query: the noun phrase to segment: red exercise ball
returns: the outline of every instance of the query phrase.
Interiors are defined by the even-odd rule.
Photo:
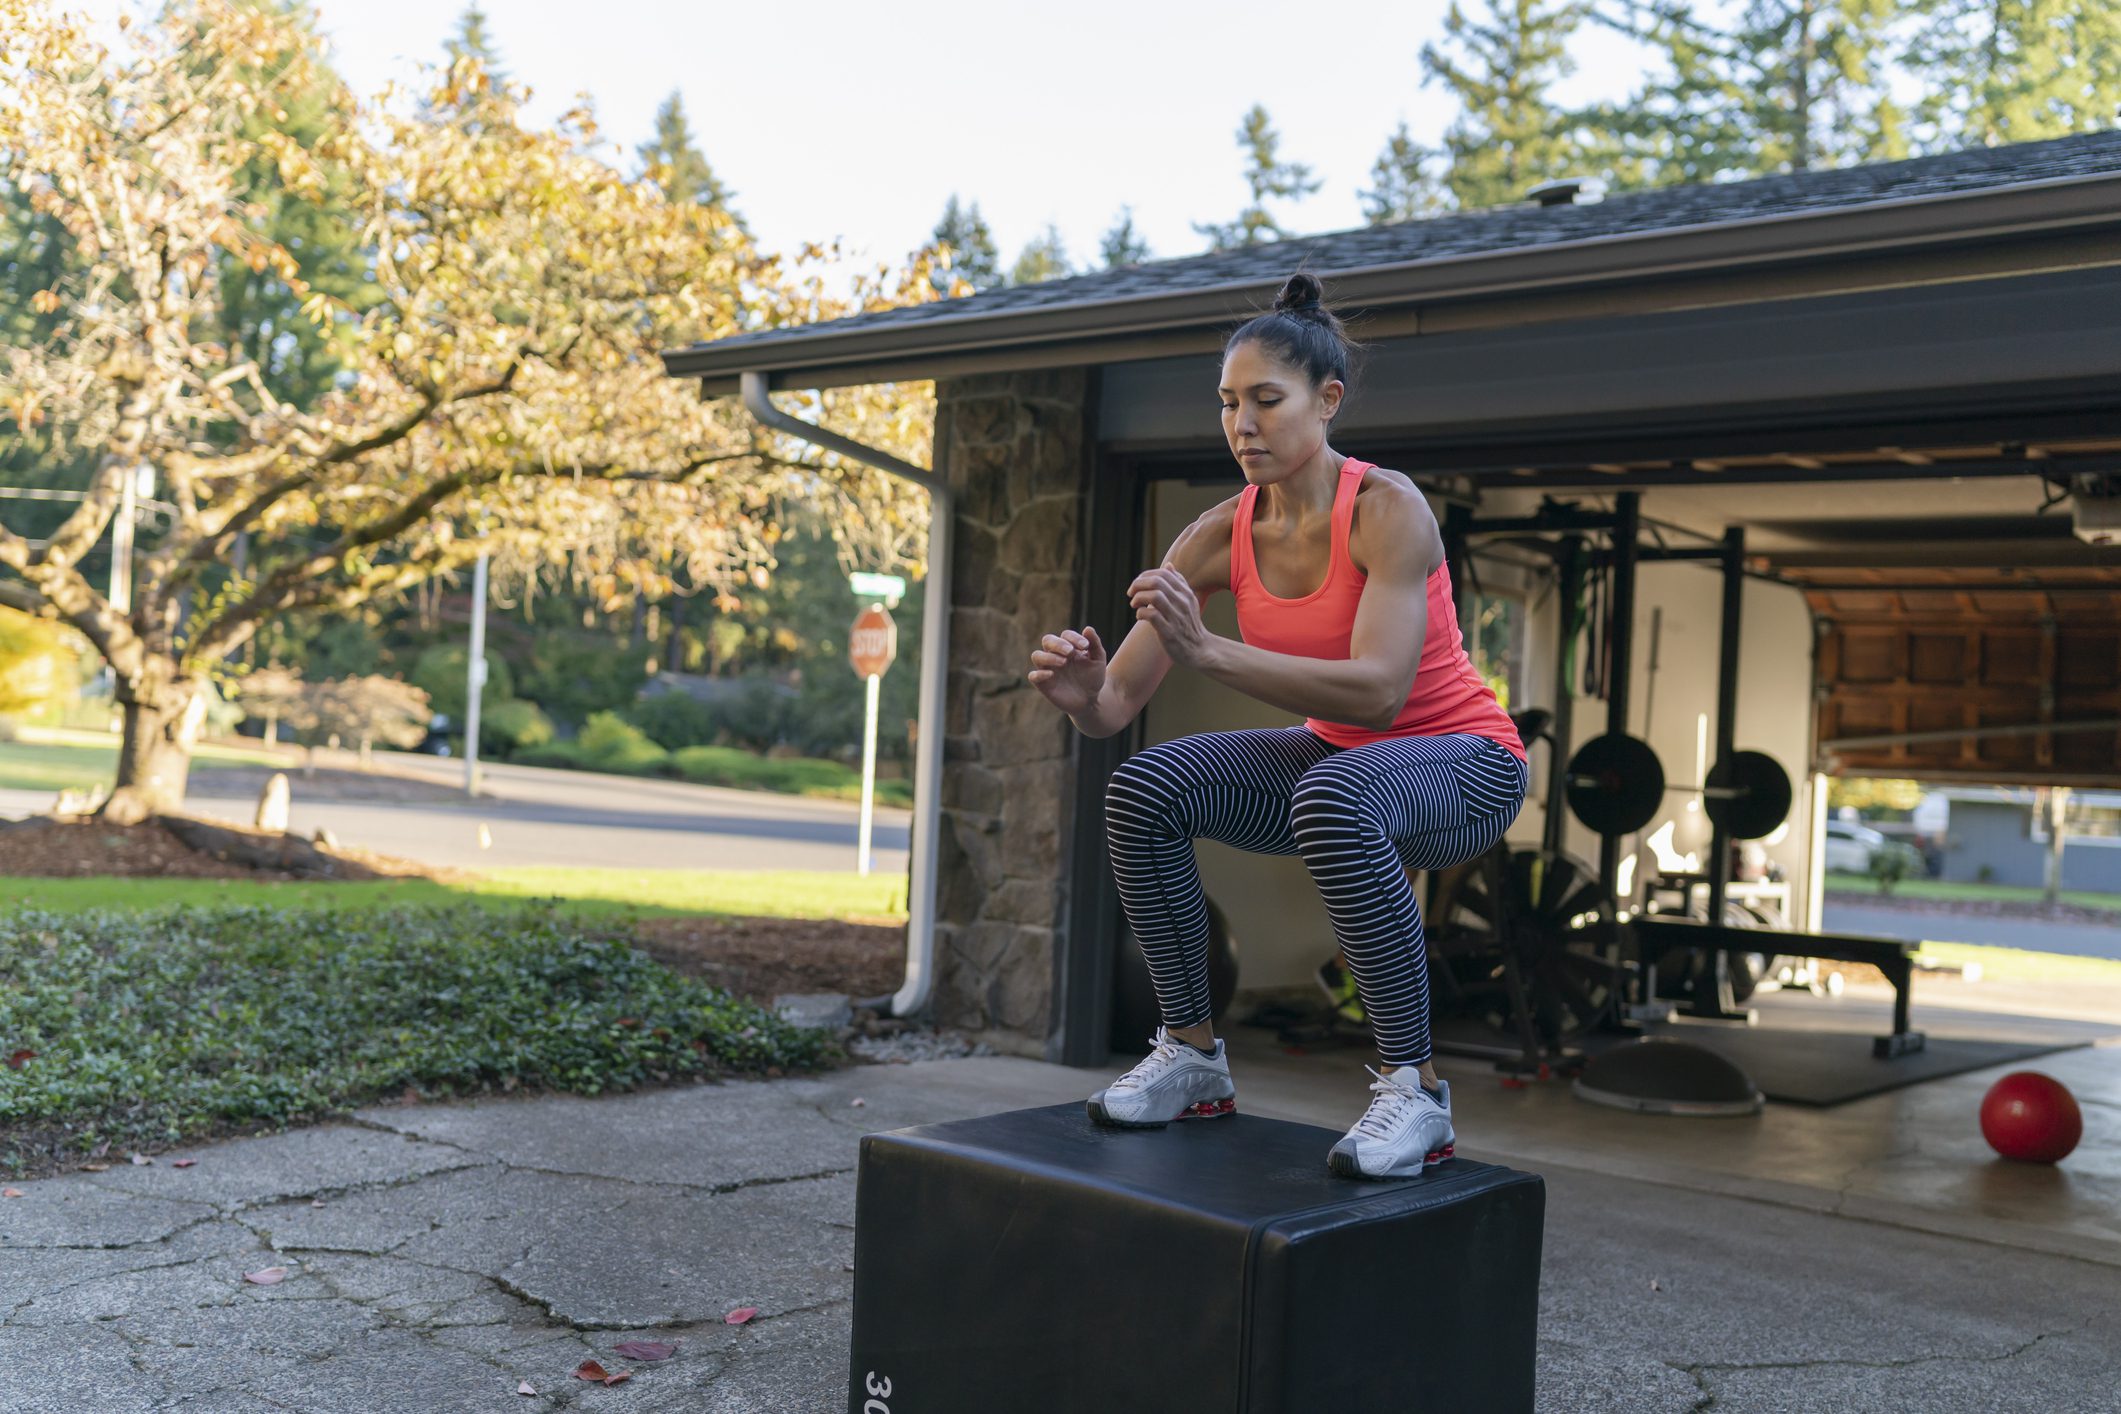
[[[1984,1138],[2002,1157],[2027,1162],[2054,1163],[2071,1153],[2083,1135],[2082,1111],[2068,1088],[2052,1078],[2039,1072],[2021,1071],[2005,1075],[1988,1090],[1980,1109],[1980,1124]]]

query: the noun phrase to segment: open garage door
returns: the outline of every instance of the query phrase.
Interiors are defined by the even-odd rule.
[[[1818,768],[1829,773],[2008,783],[2121,784],[2121,592],[2091,584],[2034,590],[1941,585],[1933,589],[1866,590],[1842,587],[1807,590],[1820,634],[1816,659]]]

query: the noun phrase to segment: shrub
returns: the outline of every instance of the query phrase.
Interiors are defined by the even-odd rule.
[[[525,748],[511,755],[509,759],[514,764],[575,769],[590,769],[577,742],[557,739],[542,745]]]
[[[1892,841],[1872,851],[1869,862],[1869,872],[1878,882],[1881,894],[1890,894],[1894,885],[1909,873],[1909,857],[1912,851]]]
[[[685,977],[545,906],[516,909],[410,909],[356,915],[335,910],[244,908],[140,914],[12,914],[0,919],[0,1037],[33,1055],[0,1071],[0,1162],[81,1155],[97,1147],[158,1146],[228,1126],[285,1125],[414,1088],[439,1095],[529,1085],[589,1094],[677,1077],[813,1065],[830,1056],[831,1042],[700,980]]]
[[[669,754],[637,728],[612,711],[593,713],[575,742],[583,761],[590,769],[628,774],[650,774],[662,768]]]
[[[555,742],[555,730],[552,721],[535,703],[520,699],[511,699],[489,705],[482,702],[480,729],[481,753],[506,756],[513,761],[522,749],[539,747]]]
[[[438,644],[421,652],[407,680],[426,692],[433,712],[460,723],[467,714],[469,649],[463,644]],[[505,661],[487,651],[488,676],[482,692],[482,715],[489,706],[514,697],[512,676]]]
[[[860,796],[860,772],[837,762],[812,758],[770,759],[732,748],[708,746],[687,748],[672,754],[669,764],[681,778],[695,783],[750,789],[763,789],[820,798],[858,800]],[[910,783],[898,780],[878,780],[874,797],[879,804],[910,806],[913,798]]]
[[[521,695],[537,702],[558,721],[581,726],[596,712],[621,710],[634,701],[645,680],[645,666],[651,656],[651,649],[616,646],[600,641],[585,641],[564,631],[539,632],[518,685]]]
[[[740,688],[713,710],[729,745],[764,751],[786,740],[790,712],[788,691],[769,676],[751,676],[744,679]]]
[[[721,729],[719,714],[709,705],[681,691],[666,691],[640,700],[626,710],[625,717],[657,744],[671,751],[714,744]]]

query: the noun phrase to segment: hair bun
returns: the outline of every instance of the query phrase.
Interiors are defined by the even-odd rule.
[[[1316,276],[1300,271],[1289,277],[1276,297],[1274,308],[1278,311],[1288,313],[1308,313],[1322,309],[1323,286]]]

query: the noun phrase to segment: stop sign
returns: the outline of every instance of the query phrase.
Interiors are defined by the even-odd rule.
[[[896,651],[896,624],[881,605],[872,605],[859,614],[850,633],[850,661],[858,675],[864,677],[881,676],[894,660]]]

